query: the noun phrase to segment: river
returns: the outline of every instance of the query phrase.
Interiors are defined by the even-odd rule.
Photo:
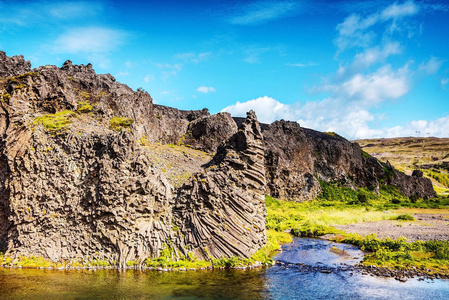
[[[391,278],[374,277],[346,270],[347,266],[356,263],[364,254],[354,246],[334,243],[324,240],[295,238],[293,243],[283,245],[283,250],[275,258],[280,264],[267,268],[244,270],[213,270],[166,272],[127,270],[123,271],[111,270],[81,270],[83,271],[20,269],[0,268],[0,299],[170,299],[174,298],[185,299],[402,299],[449,299],[449,280],[430,280],[420,281],[413,279],[403,283]]]

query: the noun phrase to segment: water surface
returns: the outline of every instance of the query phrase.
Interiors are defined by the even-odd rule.
[[[329,242],[324,240],[295,238],[293,242],[284,246],[282,251],[275,258],[284,264],[263,269],[241,270],[210,270],[179,272],[96,270],[71,271],[0,268],[0,299],[179,299],[402,299],[449,299],[449,280],[421,281],[415,279],[402,283],[390,278],[374,277],[344,270],[362,258],[362,253],[354,246]],[[334,251],[336,246],[341,251]]]

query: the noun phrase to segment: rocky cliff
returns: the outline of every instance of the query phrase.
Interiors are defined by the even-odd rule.
[[[236,256],[248,257],[264,245],[266,239],[263,195],[265,188],[263,161],[260,146],[262,139],[255,114],[251,114],[238,133],[235,123],[229,141],[223,141],[221,153],[230,153],[239,165],[232,165],[226,155],[215,158],[209,167],[178,189],[169,182],[163,170],[152,161],[151,154],[136,141],[176,143],[185,136],[190,121],[209,115],[207,111],[183,111],[154,105],[148,93],[134,91],[118,82],[110,75],[97,75],[91,65],[77,66],[68,61],[61,68],[46,66],[31,70],[22,57],[7,58],[4,54],[0,63],[3,67],[0,82],[0,151],[1,184],[0,215],[0,251],[6,251],[10,256],[37,255],[56,261],[106,260],[123,266],[129,261],[143,262],[146,257],[156,257],[168,246],[175,256],[191,252],[203,259]]]
[[[112,75],[97,75],[91,65],[74,65],[67,60],[62,67],[46,66],[30,70],[30,63],[20,56],[10,58],[0,51],[0,250],[12,255],[38,255],[57,261],[107,260],[123,266],[129,261],[141,262],[148,257],[157,257],[167,246],[175,257],[192,254],[201,259],[237,256],[248,257],[266,244],[264,194],[296,201],[313,200],[320,191],[319,180],[336,182],[353,188],[364,187],[376,190],[381,182],[395,185],[407,196],[431,197],[435,194],[429,181],[418,174],[407,176],[363,153],[359,146],[333,134],[322,133],[302,128],[295,122],[279,121],[269,125],[260,125],[253,111],[235,121],[226,113],[212,115],[205,109],[198,111],[183,111],[153,104],[151,96],[147,92],[135,91],[116,81]],[[154,154],[155,149],[144,145],[156,143],[182,145],[214,154],[213,159],[201,167],[201,163],[196,163],[191,172],[181,170],[180,180],[174,180]],[[185,152],[185,169],[195,157]]]

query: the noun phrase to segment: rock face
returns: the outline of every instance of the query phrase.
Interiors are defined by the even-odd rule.
[[[314,199],[321,190],[318,180],[337,183],[354,189],[362,187],[378,191],[381,183],[388,184],[395,186],[406,196],[416,195],[422,198],[430,198],[436,195],[430,180],[421,176],[408,176],[395,169],[390,165],[384,164],[362,151],[359,145],[351,142],[333,133],[324,133],[300,127],[296,122],[279,121],[269,125],[262,126],[266,150],[265,155],[266,161],[268,189],[270,194],[276,197],[298,201]]]
[[[1,51],[0,52],[0,77],[10,77],[19,75],[28,72],[30,72],[31,68],[31,62],[29,61],[25,61],[24,57],[22,55],[18,56],[8,57],[5,52]]]
[[[192,148],[204,151],[210,153],[215,153],[218,147],[222,141],[225,141],[237,132],[237,126],[229,113],[219,113],[211,116],[203,116],[194,120],[189,123],[185,137],[185,143],[191,146]]]
[[[154,110],[156,126],[153,126],[150,140],[153,142],[172,143],[176,144],[180,143],[184,143],[186,135],[190,122],[200,118],[204,118],[210,116],[207,108],[199,111],[184,111],[169,107],[157,105],[154,105]]]
[[[264,245],[266,240],[265,226],[263,141],[255,114],[250,115],[245,125],[226,142],[208,169],[196,175],[179,190],[169,183],[162,170],[153,166],[148,153],[135,140],[159,141],[169,143],[179,142],[185,136],[189,122],[209,116],[208,111],[184,111],[153,105],[150,95],[144,92],[135,92],[126,86],[116,82],[111,75],[97,75],[90,65],[74,65],[68,60],[61,68],[45,66],[17,75],[12,70],[22,70],[23,58],[6,58],[5,69],[9,78],[0,78],[0,193],[0,250],[11,256],[38,255],[57,261],[80,261],[84,259],[103,259],[123,266],[129,261],[143,262],[147,257],[157,257],[163,248],[170,247],[175,257],[180,253],[192,252],[200,258],[216,258],[237,255],[247,257]],[[112,128],[113,118],[126,122]]]
[[[315,177],[313,150],[304,132],[297,122],[277,121],[265,127],[263,134],[264,134],[266,149],[265,154],[267,174],[267,181],[270,194],[274,197],[284,199],[290,199],[298,201],[311,200],[315,198],[321,189],[318,181]]]
[[[0,250],[12,256],[37,255],[56,261],[107,260],[123,266],[129,261],[142,262],[148,257],[156,257],[167,247],[173,250],[174,258],[191,253],[201,259],[237,256],[248,257],[266,244],[264,194],[299,201],[314,199],[320,191],[319,180],[336,181],[346,186],[378,189],[380,182],[396,185],[406,196],[432,197],[435,193],[430,182],[418,172],[409,177],[363,153],[359,147],[338,136],[301,128],[298,123],[281,121],[268,125],[259,124],[254,112],[249,112],[246,119],[240,118],[235,122],[226,112],[212,115],[205,109],[198,111],[183,111],[153,104],[151,96],[145,92],[137,92],[118,82],[109,74],[97,75],[91,65],[74,65],[67,60],[62,67],[46,66],[30,70],[30,63],[20,56],[10,58],[0,51]],[[151,148],[142,146],[148,143],[190,144],[193,148],[216,154],[200,172],[188,176],[176,187],[171,177],[153,159]],[[194,158],[185,153],[186,161]]]
[[[246,256],[247,253],[253,254],[266,243],[265,220],[266,215],[264,202],[265,186],[264,149],[263,139],[259,124],[253,111],[251,111],[237,133],[232,136],[226,143],[220,146],[214,158],[204,172],[195,175],[180,190],[175,212],[181,231],[185,233],[185,242],[197,257],[204,259],[212,257]]]

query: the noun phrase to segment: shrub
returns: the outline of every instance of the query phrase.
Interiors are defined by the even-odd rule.
[[[72,111],[68,110],[63,110],[65,111],[58,112],[54,114],[50,114],[44,115],[35,119],[33,123],[34,125],[41,124],[46,130],[54,133],[59,131],[65,128],[70,124],[72,123],[71,119],[77,115]]]
[[[78,105],[79,106],[77,111],[80,113],[87,113],[92,111],[93,107],[90,103],[86,102],[79,102]]]
[[[404,214],[397,216],[396,220],[397,219],[398,220],[410,221],[414,221],[415,219],[414,217],[408,214]]]
[[[117,131],[121,131],[124,128],[128,128],[133,124],[134,120],[130,118],[122,117],[114,117],[109,121],[110,125],[110,129]]]
[[[394,197],[391,201],[392,204],[400,204],[401,202],[399,199],[395,198]]]

